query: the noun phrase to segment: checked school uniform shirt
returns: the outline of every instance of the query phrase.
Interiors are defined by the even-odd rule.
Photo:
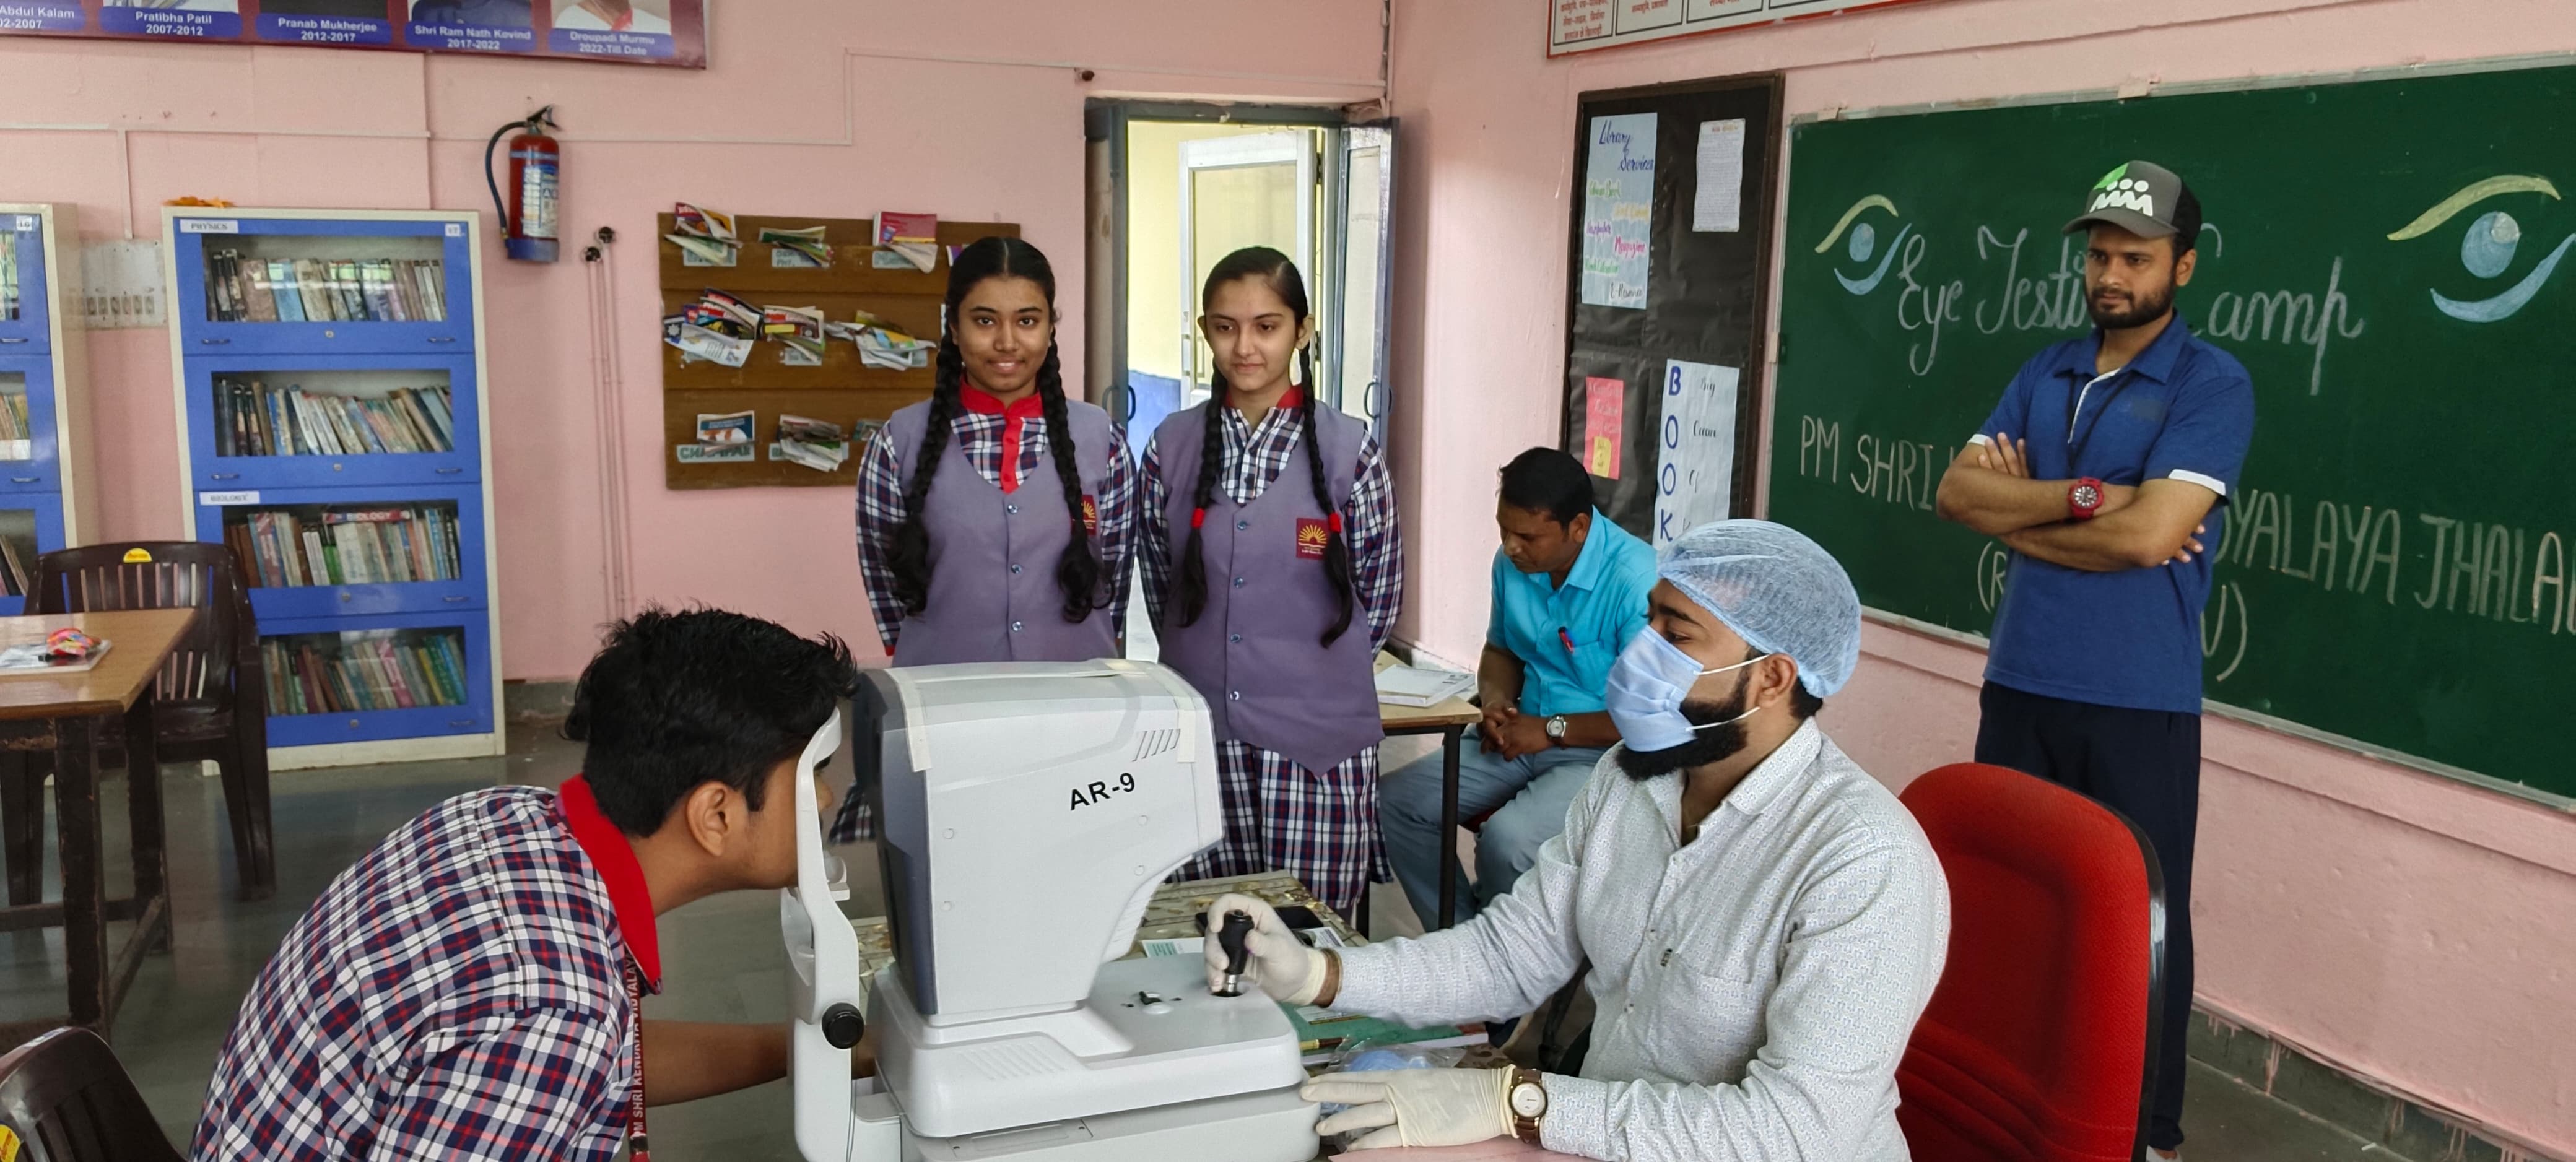
[[[500,787],[450,798],[403,827],[336,879],[286,936],[245,1001],[221,1051],[190,1153],[201,1162],[253,1158],[276,1162],[331,1159],[610,1160],[624,1141],[639,1024],[625,987],[625,961],[633,956],[649,989],[659,990],[655,917],[632,851],[577,777],[556,793],[530,787]]]
[[[1213,878],[1276,869],[1294,874],[1337,913],[1352,915],[1371,882],[1391,879],[1377,824],[1378,748],[1371,746],[1327,772],[1315,773],[1274,751],[1229,739],[1218,746],[1227,839],[1184,865],[1175,879]],[[1404,579],[1395,496],[1381,449],[1373,433],[1362,441],[1350,495],[1341,511],[1357,603],[1375,648],[1382,646],[1400,609]],[[1232,407],[1222,407],[1223,456],[1218,486],[1233,503],[1247,505],[1280,480],[1307,428],[1293,393],[1251,425]],[[1159,624],[1174,573],[1166,514],[1170,486],[1161,478],[1159,442],[1148,445],[1143,466],[1140,547],[1148,609]],[[1267,853],[1254,849],[1255,836],[1267,839]],[[1309,488],[1301,477],[1280,486]]]
[[[894,594],[888,550],[905,514],[904,483],[896,468],[901,455],[885,429],[878,430],[861,454],[856,519],[861,573],[887,656],[894,657],[905,612]],[[969,387],[961,393],[965,405],[953,421],[951,439],[980,476],[1005,493],[1013,493],[1040,471],[1040,450],[1048,445],[1046,421],[1034,394],[1005,408],[984,392]],[[1124,434],[1111,439],[1104,483],[1098,496],[1095,540],[1104,568],[1103,583],[1112,595],[1109,611],[1113,624],[1124,624],[1136,523],[1136,471],[1127,454]],[[1053,496],[1057,485],[1051,474],[1037,485]],[[857,806],[855,799],[844,807],[844,816]]]
[[[1013,494],[1031,480],[1044,496],[1056,496],[1057,483],[1053,471],[1042,468],[1041,453],[1049,439],[1041,400],[1033,394],[1007,405],[969,385],[961,390],[961,409],[951,425],[951,441],[979,476],[1005,494]],[[861,455],[856,515],[857,539],[862,576],[881,641],[890,658],[895,657],[906,613],[895,595],[889,551],[905,513],[905,481],[898,467],[903,451],[895,446],[891,429],[879,429]],[[1132,548],[1136,529],[1137,475],[1114,417],[1105,465],[1094,500],[1094,544],[1103,566],[1101,583],[1110,598],[1106,611],[1111,626],[1123,626],[1132,573]],[[875,823],[864,787],[846,795],[826,834],[836,844],[876,838]]]

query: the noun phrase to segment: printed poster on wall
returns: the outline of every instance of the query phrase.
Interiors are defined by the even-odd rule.
[[[1593,476],[1615,479],[1619,476],[1620,451],[1624,438],[1623,426],[1625,395],[1625,384],[1619,379],[1587,376],[1584,458],[1587,468]]]
[[[1653,544],[1660,549],[1698,525],[1728,518],[1735,471],[1736,424],[1739,371],[1735,368],[1670,359],[1667,366],[1661,403]]]
[[[1642,309],[1647,301],[1656,150],[1656,113],[1595,116],[1588,139],[1586,174],[1581,301],[1587,305]]]
[[[1548,0],[1549,34],[1546,52],[1550,57],[1694,34],[1772,25],[1791,19],[1831,19],[1864,9],[1914,2],[1910,0]]]
[[[706,61],[705,0],[0,0],[0,34],[241,44],[277,44],[425,52],[458,52],[704,68]]]

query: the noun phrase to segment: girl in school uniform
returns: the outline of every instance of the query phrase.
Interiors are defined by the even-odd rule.
[[[1371,663],[1398,613],[1403,581],[1395,498],[1380,447],[1362,422],[1314,401],[1309,300],[1297,267],[1277,250],[1257,246],[1230,254],[1213,269],[1203,293],[1201,326],[1215,356],[1211,400],[1167,417],[1148,446],[1143,466],[1142,535],[1146,596],[1158,630],[1162,660],[1188,678],[1207,701],[1219,747],[1227,837],[1180,870],[1185,880],[1277,869],[1295,875],[1336,912],[1354,917],[1371,881],[1389,878],[1376,818],[1377,744],[1382,736]]]
[[[932,397],[896,411],[861,454],[856,523],[861,570],[884,648],[895,664],[1084,660],[1119,656],[1138,486],[1122,435],[1104,410],[1065,395],[1056,341],[1055,277],[1042,252],[1018,238],[986,237],[962,249],[952,261]],[[832,831],[838,842],[874,836],[864,794],[848,796]]]

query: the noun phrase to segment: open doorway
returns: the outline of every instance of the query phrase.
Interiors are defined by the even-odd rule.
[[[1315,399],[1365,420],[1383,441],[1391,394],[1386,387],[1387,258],[1394,130],[1392,121],[1356,121],[1339,108],[1226,106],[1094,101],[1086,123],[1090,163],[1088,371],[1094,399],[1124,421],[1132,453],[1140,460],[1162,419],[1208,398],[1211,352],[1196,328],[1199,289],[1218,260],[1242,246],[1267,245],[1293,257],[1306,277],[1317,326]],[[1147,659],[1158,656],[1138,577],[1128,619],[1128,656]]]

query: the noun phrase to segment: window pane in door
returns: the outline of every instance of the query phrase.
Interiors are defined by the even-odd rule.
[[[1298,252],[1298,199],[1304,195],[1297,166],[1291,162],[1196,170],[1192,174],[1190,237],[1192,241],[1192,283],[1187,289],[1193,308],[1210,272],[1224,256],[1246,246],[1268,246],[1295,257]],[[1203,351],[1194,368],[1199,386],[1207,383],[1210,369]]]

